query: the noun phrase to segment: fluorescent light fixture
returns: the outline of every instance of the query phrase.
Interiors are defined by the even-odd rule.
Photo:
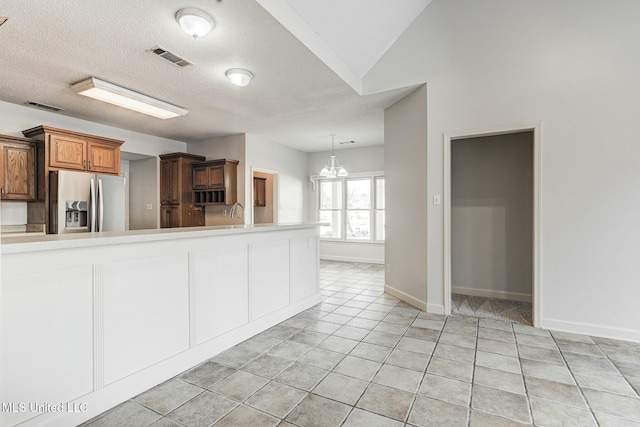
[[[195,39],[205,36],[215,26],[213,19],[205,12],[201,10],[193,8],[180,9],[176,14],[176,19],[179,23],[184,31]]]
[[[233,84],[240,87],[243,87],[249,84],[253,77],[253,74],[247,70],[238,68],[233,68],[235,69],[230,69],[226,71],[226,75],[231,82]]]
[[[79,94],[138,112],[162,119],[167,119],[185,115],[189,112],[182,108],[131,90],[100,80],[94,76],[70,86],[72,90]]]

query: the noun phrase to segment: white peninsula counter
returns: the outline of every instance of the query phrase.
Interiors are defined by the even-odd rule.
[[[38,425],[65,426],[78,424],[260,332],[320,302],[318,271],[318,246],[319,226],[315,224],[286,224],[280,225],[205,227],[29,237],[2,238],[0,303],[2,311],[1,325],[0,398],[2,405],[0,425]]]

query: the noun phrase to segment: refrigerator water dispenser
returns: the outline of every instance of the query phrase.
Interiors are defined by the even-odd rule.
[[[75,229],[82,228],[86,229],[88,224],[88,201],[66,201],[65,205],[66,211],[65,228],[70,229]]]

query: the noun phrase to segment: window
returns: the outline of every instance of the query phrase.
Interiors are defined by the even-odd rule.
[[[319,220],[330,225],[321,227],[321,239],[327,239],[354,242],[383,242],[385,238],[384,231],[384,211],[385,207],[384,176],[363,176],[319,181]]]

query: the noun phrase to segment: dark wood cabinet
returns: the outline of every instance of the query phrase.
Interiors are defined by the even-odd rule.
[[[36,164],[35,160],[36,154],[36,142],[25,138],[0,135],[0,199],[5,200],[32,201],[36,200]]]
[[[219,159],[193,164],[193,184],[194,204],[199,205],[231,205],[237,202],[237,166],[240,161],[228,159]]]
[[[205,226],[203,207],[194,205],[193,198],[193,183],[192,164],[204,161],[206,157],[183,153],[173,153],[160,156],[160,172],[161,228]]]
[[[253,178],[254,188],[254,206],[259,207],[266,207],[266,178],[255,177]]]

